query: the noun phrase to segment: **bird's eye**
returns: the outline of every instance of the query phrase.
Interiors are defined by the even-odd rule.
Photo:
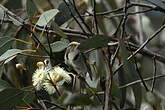
[[[76,54],[73,60],[75,60],[73,61],[77,60],[80,55],[80,53]]]

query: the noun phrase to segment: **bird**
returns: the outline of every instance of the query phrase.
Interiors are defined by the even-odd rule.
[[[88,64],[85,56],[78,48],[80,45],[80,43],[78,42],[72,41],[74,42],[69,43],[69,44],[65,52],[64,58],[65,62],[65,64],[72,68],[78,75],[79,76],[83,77],[84,79],[86,75],[88,73],[90,77],[91,81],[92,80],[92,76],[90,68],[90,65]]]

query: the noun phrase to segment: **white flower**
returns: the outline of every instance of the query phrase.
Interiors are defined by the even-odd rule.
[[[52,83],[51,84],[50,80],[46,80],[48,81],[45,81],[43,85],[44,85],[44,89],[50,94],[52,94],[56,92],[56,90]],[[58,86],[57,89],[59,89]]]
[[[42,88],[43,84],[44,83],[46,78],[47,78],[47,69],[45,69],[44,64],[43,62],[39,62],[37,63],[38,69],[36,69],[36,70],[33,74],[32,78],[33,86],[37,89],[35,90],[40,90]]]
[[[48,71],[47,75],[47,79],[49,79],[45,82],[43,83],[45,84],[43,84],[46,91],[50,94],[51,94],[55,93],[56,89],[55,91],[54,85],[58,88],[60,88],[64,83],[65,82],[70,83],[71,82],[71,78],[68,73],[69,72],[67,72],[62,68],[61,68],[58,66],[57,66],[53,68],[49,71]]]

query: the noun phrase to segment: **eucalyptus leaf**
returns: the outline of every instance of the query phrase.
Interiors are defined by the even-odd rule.
[[[28,93],[29,94],[28,97],[29,95],[29,99],[30,97],[32,101],[34,98],[33,97],[33,93],[29,92],[26,92],[25,88],[24,90],[21,90],[13,88],[7,88],[0,92],[0,99],[2,99],[4,100],[0,100],[0,108],[3,110],[10,110],[14,108],[15,106],[24,105],[25,105],[24,98],[25,100],[25,96],[26,98]],[[27,102],[30,103],[31,101]]]
[[[11,16],[9,16],[9,18],[13,23],[14,24],[17,26],[19,26],[23,25],[23,21],[19,21],[15,18]]]
[[[37,9],[33,1],[34,0],[26,0],[26,10],[28,15],[31,20],[35,14],[37,10]]]
[[[6,51],[11,48],[12,44],[13,44],[14,38],[10,37],[0,37],[0,49],[1,47],[0,51],[0,55]],[[3,49],[2,50],[2,48],[3,48]]]
[[[152,4],[162,8],[163,9],[165,9],[165,3],[164,5],[163,0],[162,1],[160,0],[148,0],[146,1]]]
[[[22,3],[21,5],[22,1],[23,0],[4,0],[5,2],[4,6],[8,8],[9,9],[21,9],[22,7]]]
[[[120,40],[119,45],[120,43],[120,54],[121,60],[122,60],[124,65],[123,65],[122,69],[124,70],[122,74],[124,74],[124,76],[128,76],[124,78],[126,79],[122,79],[126,81],[123,83],[129,83],[131,82],[139,79],[139,77],[134,65],[133,61],[131,60],[128,61],[127,59],[129,55],[129,53],[125,46],[124,41]],[[140,109],[141,101],[142,97],[141,96],[142,92],[141,94],[141,86],[142,85],[139,84],[131,86],[133,90],[135,98],[136,105],[137,109]],[[119,73],[119,77],[121,76]]]
[[[3,19],[4,15],[5,14],[3,9],[1,7],[0,10],[0,19]]]
[[[67,38],[68,36],[64,34],[64,33],[57,24],[53,22],[52,25],[53,30],[59,35],[64,38]]]
[[[6,61],[3,63],[6,63],[15,58],[17,54],[22,52],[22,50],[16,49],[12,49],[8,50],[3,54],[0,56],[0,62],[2,61]]]
[[[55,16],[59,11],[57,10],[59,9],[52,9],[50,10],[49,10],[43,13],[40,17],[36,24],[40,26],[46,26]]]
[[[156,106],[156,105],[159,101],[155,94],[151,92],[147,92],[146,95],[146,101],[152,105]]]
[[[56,15],[55,20],[55,24],[56,22],[59,26],[63,24],[68,21],[68,20],[72,18],[71,12],[74,16],[75,15],[75,11],[73,5],[72,6],[69,2],[67,6],[66,3],[63,2],[59,5],[58,9],[60,12]]]
[[[90,98],[86,95],[80,94],[75,94],[77,93],[70,95],[65,99],[64,104],[67,105],[88,105],[92,104],[92,102]]]
[[[1,91],[6,88],[11,86],[10,85],[8,82],[7,82],[1,79],[0,80],[0,91]]]
[[[54,42],[55,43],[50,44],[51,48],[52,48],[52,52],[60,52],[64,50],[64,49],[68,47],[69,41],[70,40],[64,39],[63,40]],[[48,45],[47,44],[46,49],[49,51],[50,50]]]
[[[79,49],[83,51],[84,50],[96,48],[95,49],[97,48],[106,47],[110,41],[111,40],[107,37],[102,36],[98,35],[94,36],[96,37],[93,37],[81,42],[80,43]]]

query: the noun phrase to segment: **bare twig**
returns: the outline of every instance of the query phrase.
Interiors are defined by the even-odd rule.
[[[127,13],[127,17],[129,15],[134,15],[148,12],[155,10],[153,9],[147,9],[145,10],[144,10],[136,12],[131,12]],[[124,13],[118,13],[120,14],[116,14],[109,16],[105,16],[105,18],[112,19],[110,18],[119,17],[123,17],[124,15]]]
[[[43,100],[43,102],[50,104],[62,110],[66,110],[66,108],[62,107],[62,106],[51,102],[47,100]]]
[[[128,57],[128,61],[129,60],[134,56],[142,49],[154,38],[165,28],[165,24],[163,25],[151,36],[136,50],[133,54]]]
[[[143,82],[141,80],[137,80],[132,82],[119,87],[120,88],[124,88],[137,84]],[[158,75],[154,77],[144,78],[144,81],[149,81],[155,79],[153,78],[157,79],[160,78],[165,77],[165,74],[160,74],[162,75]]]
[[[156,74],[156,61],[154,56],[153,58],[153,69],[154,67],[153,75],[153,79],[152,83],[151,92],[153,92],[155,86],[156,78],[155,80]]]
[[[0,7],[6,12],[6,14],[16,20],[17,20],[18,23],[19,21],[20,26],[21,26],[25,29],[26,29],[27,32],[33,35],[32,39],[36,42],[34,43],[39,43],[40,44],[42,49],[49,55],[51,55],[49,53],[39,40],[35,34],[35,33],[30,30],[25,24],[26,24],[24,20],[18,16],[13,13],[2,5],[0,3]]]
[[[50,46],[51,43],[49,39],[49,33],[48,32],[49,28],[46,26],[45,30],[46,28],[46,37],[48,44],[50,52],[50,59],[53,58],[53,54],[51,44]]]
[[[138,17],[136,19],[137,23],[136,24],[139,30],[138,35],[139,39],[139,43],[142,44],[144,40],[143,29],[142,19],[142,15],[140,14],[135,15]],[[142,8],[138,7],[135,7],[135,11],[138,12],[140,12],[138,11]],[[139,3],[141,1],[139,0],[135,0]]]
[[[74,15],[71,9],[70,8],[69,4],[65,1],[67,0],[63,0],[66,5],[68,8],[71,14],[71,15],[76,22],[79,26],[83,32],[83,33],[87,33],[86,32],[82,26]]]
[[[54,6],[52,2],[50,1],[52,0],[47,0],[47,1],[52,9],[53,7],[54,9]]]
[[[93,8],[94,12],[94,16],[95,26],[96,33],[99,34],[98,23],[97,24],[96,11],[96,0],[93,0],[93,6],[94,10]]]
[[[139,77],[143,85],[146,90],[146,91],[150,91],[149,90],[140,72],[137,64],[137,60],[136,60],[135,56],[133,57],[136,70]],[[129,44],[128,47],[130,48]],[[132,55],[132,50],[131,53]]]
[[[84,25],[92,35],[92,32],[90,28],[85,22],[85,21],[81,16],[81,15],[78,10],[76,6],[75,0],[72,0],[73,1],[73,5],[76,12],[78,16]],[[71,4],[71,0],[68,0],[70,1]]]
[[[17,55],[21,55],[30,57],[43,58],[49,58],[49,56],[43,56],[30,54],[20,53]]]

